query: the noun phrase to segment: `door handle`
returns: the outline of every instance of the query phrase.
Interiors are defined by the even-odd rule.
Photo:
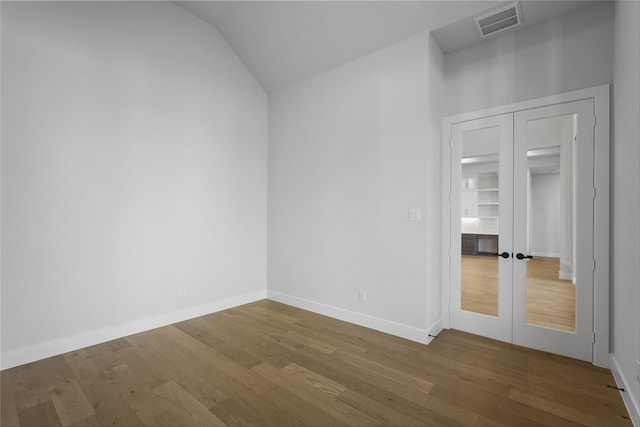
[[[507,258],[509,258],[511,256],[510,253],[506,252],[503,252],[497,255],[499,256],[506,259]]]
[[[531,259],[534,257],[530,255],[525,255],[521,253],[517,253],[519,254],[516,254],[516,258],[520,260],[525,259]]]

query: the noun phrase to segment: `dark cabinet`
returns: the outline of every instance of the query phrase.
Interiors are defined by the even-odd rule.
[[[462,234],[461,249],[461,253],[464,255],[497,255],[498,251],[498,235],[472,234]]]
[[[462,248],[461,250],[462,254],[476,254],[477,251],[476,246],[476,240],[475,235],[471,234],[462,234]]]

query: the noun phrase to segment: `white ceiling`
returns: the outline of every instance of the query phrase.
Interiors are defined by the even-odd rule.
[[[213,25],[219,30],[266,91],[272,93],[297,82],[392,44],[423,31],[433,31],[434,37],[445,53],[481,42],[472,18],[509,2],[472,0],[422,1],[391,1],[173,1],[178,5]],[[527,0],[522,2],[523,26],[533,24],[584,5],[590,1],[549,1]]]
[[[518,31],[543,22],[553,17],[561,15],[591,4],[597,2],[593,0],[566,0],[562,1],[540,0],[521,0],[520,4],[523,23],[517,29]],[[434,38],[445,53],[453,52],[470,46],[482,42],[487,39],[481,38],[475,22],[472,18],[462,19],[452,24],[440,27],[432,32]],[[473,15],[475,17],[483,13]],[[514,3],[512,1],[506,3]]]

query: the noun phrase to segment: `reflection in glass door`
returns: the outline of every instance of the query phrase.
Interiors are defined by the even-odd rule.
[[[452,208],[457,212],[456,223],[452,225],[452,261],[456,266],[451,271],[452,277],[460,285],[452,288],[451,322],[453,327],[503,340],[511,340],[512,265],[510,260],[512,236],[512,195],[513,118],[512,113],[458,124],[452,127],[452,172],[455,176],[456,188],[451,192]],[[505,257],[499,256],[503,252],[509,255]]]
[[[576,184],[573,172],[574,155],[577,132],[577,114],[570,114],[527,121],[527,127],[527,254],[533,258],[526,258],[526,323],[534,325],[574,332],[575,327],[574,242],[574,224],[572,220],[575,202],[574,191]]]
[[[461,306],[462,310],[494,316],[498,316],[498,287],[499,273],[497,253],[498,249],[499,201],[499,177],[498,173],[500,141],[500,128],[496,126],[485,128],[468,130],[461,133],[461,144],[462,154],[461,163],[462,185],[461,192],[462,198],[461,239]]]

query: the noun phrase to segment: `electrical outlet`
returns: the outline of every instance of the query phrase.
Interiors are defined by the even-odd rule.
[[[359,292],[359,300],[363,302],[366,301],[366,291],[362,289],[360,289]]]
[[[182,286],[178,288],[178,292],[180,297],[186,297],[187,293],[187,290],[185,286]]]

